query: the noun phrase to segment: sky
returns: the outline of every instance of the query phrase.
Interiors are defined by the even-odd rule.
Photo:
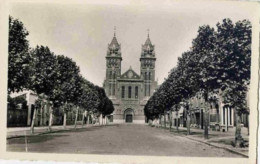
[[[9,7],[10,15],[22,21],[29,32],[28,40],[32,49],[37,45],[48,46],[52,52],[58,55],[64,55],[73,59],[80,68],[81,74],[87,79],[97,85],[102,86],[105,77],[106,63],[105,58],[108,44],[111,42],[114,34],[114,26],[116,26],[116,36],[118,41],[121,45],[122,59],[122,74],[131,67],[136,73],[140,74],[140,66],[141,46],[147,38],[147,29],[149,29],[150,39],[155,46],[156,58],[156,71],[155,76],[160,85],[168,75],[169,71],[176,66],[178,57],[180,57],[183,52],[188,51],[191,46],[192,40],[196,37],[199,26],[206,25],[214,26],[225,18],[230,18],[233,22],[244,19],[251,19],[251,12],[245,4],[246,3],[217,1],[205,1],[198,3],[198,1],[174,1],[164,0],[160,1],[150,0],[127,0],[123,1],[109,0],[103,2],[99,1],[78,1],[71,3],[62,3],[58,1],[54,3],[49,1],[41,2],[13,2]]]

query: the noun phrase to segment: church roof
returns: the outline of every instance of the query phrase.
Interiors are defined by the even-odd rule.
[[[140,79],[140,76],[133,70],[132,70],[131,66],[127,71],[120,76],[120,79]]]
[[[142,45],[142,49],[144,50],[153,51],[154,50],[154,46],[151,41],[149,35],[148,33],[148,35],[144,45]]]
[[[115,36],[114,36],[110,44],[109,43],[109,47],[119,47],[120,46]]]
[[[148,33],[148,36],[146,40],[144,45],[142,45],[141,59],[143,57],[155,57],[154,45],[152,45],[149,35]]]
[[[150,45],[148,46],[152,46],[151,39],[150,41],[149,35],[144,45],[146,46]]]

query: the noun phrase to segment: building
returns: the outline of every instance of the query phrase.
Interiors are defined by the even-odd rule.
[[[225,104],[223,99],[220,95],[215,95],[215,97],[217,101],[213,103],[214,102],[210,103],[209,116],[209,125],[210,129],[221,131],[228,131],[236,126],[236,111],[229,104]],[[190,102],[190,123],[191,127],[197,128],[204,129],[204,117],[205,117],[204,113],[205,111],[204,106],[205,102],[204,100],[198,92],[196,96],[192,97],[189,102]],[[173,125],[176,126],[177,124],[182,127],[186,127],[187,119],[187,113],[184,107],[182,105],[178,111],[179,112],[173,111],[176,109],[172,109],[173,113],[172,112],[173,120]],[[249,126],[249,110],[247,113],[243,113],[241,116],[241,122],[242,126],[247,127]],[[247,94],[247,105],[249,108],[249,91]]]
[[[33,115],[33,113],[35,109],[35,103],[38,98],[37,94],[29,90],[25,90],[25,91],[14,93],[13,93],[9,95],[13,98],[18,97],[24,97],[26,101],[26,108],[22,109],[16,109],[8,108],[8,113],[7,117],[9,126],[30,126],[32,121]],[[45,100],[47,99],[43,99],[42,105],[44,106],[40,109],[42,110],[37,110],[37,112],[34,124],[36,125],[34,126],[41,126],[48,125],[49,123],[49,111],[52,105]],[[22,119],[19,118],[22,117]],[[15,125],[14,123],[15,121]]]
[[[131,67],[125,72],[121,74],[121,64],[122,60],[121,45],[118,43],[115,32],[114,36],[111,42],[108,46],[106,58],[106,76],[104,81],[103,86],[107,95],[113,103],[115,110],[111,116],[109,117],[111,121],[119,123],[128,122],[141,123],[145,123],[144,107],[147,101],[157,87],[157,83],[155,80],[155,61],[156,61],[154,45],[152,44],[148,32],[148,36],[144,44],[141,48],[140,59],[140,74],[136,73]]]
[[[52,111],[52,125],[62,125],[64,117],[62,108],[54,108],[52,103],[47,101],[47,97],[43,95],[41,95],[41,101],[42,99],[41,105],[43,106],[39,109],[35,110],[36,108],[36,100],[39,98],[37,94],[30,90],[26,90],[24,91],[10,94],[11,99],[12,98],[22,97],[24,98],[26,103],[24,104],[18,104],[16,108],[12,107],[8,104],[7,119],[7,126],[9,127],[26,126],[31,126],[34,111],[36,111],[34,126],[47,126],[49,125],[50,115],[51,109]],[[72,125],[75,123],[76,111],[72,110],[67,112],[66,123],[68,125]],[[84,119],[86,124],[86,117],[88,116],[84,116],[84,112],[86,112],[82,109],[79,109],[78,114],[78,122],[81,122],[83,118]],[[91,115],[89,114],[91,118],[91,123],[92,121],[93,114]]]

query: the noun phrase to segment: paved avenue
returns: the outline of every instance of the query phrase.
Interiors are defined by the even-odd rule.
[[[28,146],[27,148],[28,152],[65,153],[95,154],[131,155],[146,155],[169,156],[179,156],[202,157],[242,157],[238,155],[222,149],[217,148],[182,137],[163,129],[149,127],[148,125],[128,124],[114,124],[116,125],[99,126],[95,126],[68,131],[63,131],[33,136],[28,136]],[[7,151],[25,152],[25,140],[23,136],[19,138],[7,139]]]

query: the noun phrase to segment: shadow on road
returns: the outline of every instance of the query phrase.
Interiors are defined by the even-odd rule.
[[[45,142],[49,140],[51,140],[55,138],[64,137],[69,135],[49,135],[41,134],[43,135],[32,136],[28,136],[27,139],[28,144],[31,143],[40,143]],[[25,138],[23,137],[19,138],[17,138],[9,139],[7,140],[7,144],[11,144],[9,145],[16,144],[25,144]]]
[[[70,133],[81,132],[94,131],[102,129],[108,127],[117,127],[120,125],[116,124],[110,124],[112,125],[107,125],[97,126],[87,127],[72,129],[66,130],[62,130],[51,132],[52,133]]]

